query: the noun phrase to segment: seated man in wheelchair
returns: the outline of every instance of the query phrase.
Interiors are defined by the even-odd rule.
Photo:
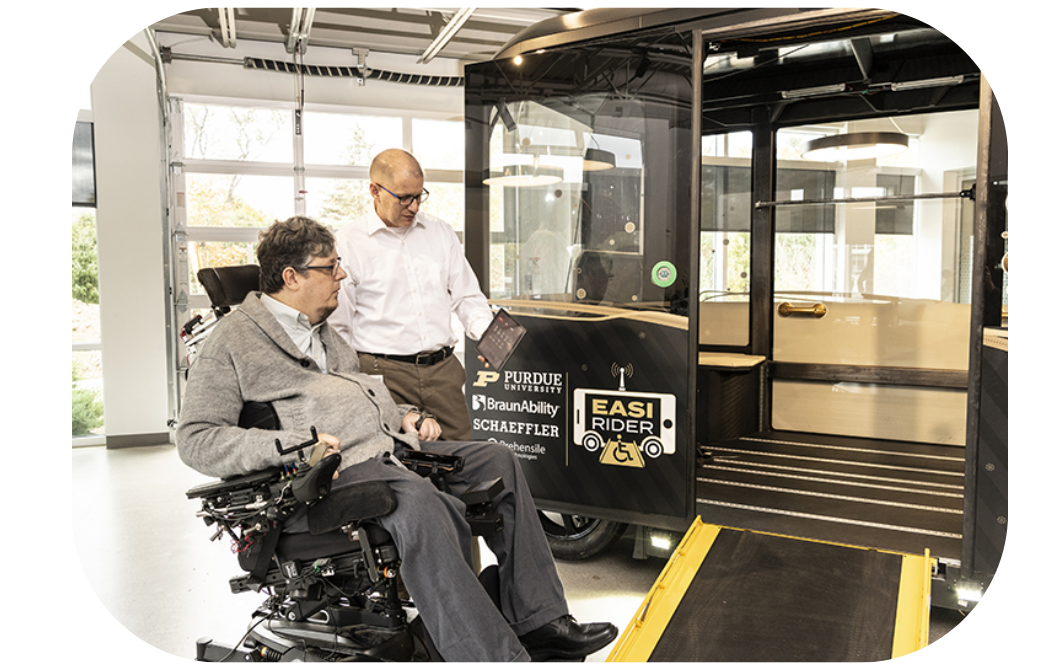
[[[306,217],[293,217],[262,232],[257,250],[261,292],[251,292],[240,307],[217,325],[193,360],[177,433],[178,452],[187,465],[208,476],[225,477],[247,474],[287,463],[274,443],[275,431],[238,426],[245,403],[269,403],[280,422],[280,440],[286,448],[311,440],[311,427],[316,427],[316,439],[328,446],[327,453],[341,456],[331,488],[332,496],[342,487],[380,480],[392,488],[397,507],[373,521],[390,533],[401,558],[401,577],[444,660],[515,661],[542,658],[581,659],[614,640],[618,630],[609,623],[579,624],[571,616],[527,483],[512,452],[498,443],[436,441],[441,431],[435,421],[409,406],[395,404],[380,380],[359,372],[358,356],[325,322],[337,305],[340,282],[347,275],[340,267],[331,231]],[[500,477],[505,489],[492,500],[494,511],[502,517],[503,528],[484,537],[498,561],[498,602],[492,599],[474,573],[465,503],[455,497],[472,484]],[[463,471],[448,475],[447,493],[397,460],[401,450],[419,450],[462,457]],[[284,521],[284,532],[307,532],[310,521],[301,510]]]

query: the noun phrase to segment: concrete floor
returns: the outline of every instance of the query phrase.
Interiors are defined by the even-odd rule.
[[[176,660],[172,657],[193,658],[195,640],[205,635],[224,642],[235,642],[247,627],[250,614],[261,600],[254,593],[230,594],[227,579],[240,571],[222,542],[208,542],[209,531],[195,515],[198,503],[185,498],[186,489],[211,480],[182,465],[173,446],[115,450],[96,447],[73,448],[72,479],[74,541],[84,577],[91,589],[77,593],[80,579],[73,575],[67,586],[90,618],[78,625],[105,642],[105,653],[123,652],[137,660]],[[583,562],[557,562],[572,612],[581,621],[611,621],[624,630],[667,561],[661,559],[633,560],[631,540],[625,538],[607,552]],[[931,643],[945,634],[962,619],[959,614],[934,609],[931,620]],[[589,657],[589,661],[605,661],[613,645]]]

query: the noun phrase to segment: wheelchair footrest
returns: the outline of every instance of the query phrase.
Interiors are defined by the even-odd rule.
[[[495,479],[475,484],[469,487],[459,498],[469,506],[491,502],[505,488],[501,476]]]
[[[467,521],[470,526],[472,535],[484,537],[494,535],[503,530],[504,523],[502,515],[490,513],[472,515],[468,510]]]
[[[275,567],[271,567],[267,572],[264,578],[261,580],[253,578],[250,574],[241,575],[230,578],[229,583],[232,593],[241,593],[251,591],[258,592],[264,586],[269,586],[283,582],[284,578],[279,569]]]

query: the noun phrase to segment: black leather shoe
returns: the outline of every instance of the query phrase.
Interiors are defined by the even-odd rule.
[[[534,661],[565,660],[581,659],[601,649],[614,640],[618,634],[618,628],[612,624],[603,622],[580,624],[570,615],[566,615],[520,637],[519,639]]]

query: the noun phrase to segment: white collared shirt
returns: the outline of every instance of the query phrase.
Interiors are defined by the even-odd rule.
[[[264,293],[259,299],[274,316],[299,350],[313,359],[318,365],[323,373],[327,373],[326,350],[320,336],[319,329],[324,322],[311,326],[306,315],[294,308],[283,303]]]
[[[491,310],[452,226],[438,218],[420,211],[406,231],[400,232],[386,226],[373,209],[336,232],[337,250],[348,276],[343,282],[339,297],[339,306],[329,319],[332,328],[344,336],[358,352],[403,355],[431,352],[457,343],[458,339],[452,327],[452,314],[458,315],[468,337],[476,340],[492,320]]]

